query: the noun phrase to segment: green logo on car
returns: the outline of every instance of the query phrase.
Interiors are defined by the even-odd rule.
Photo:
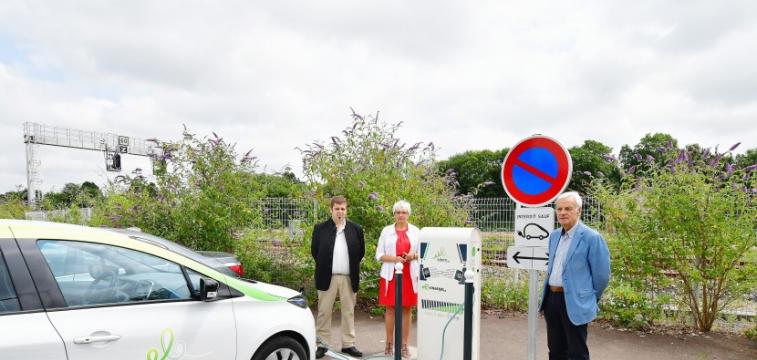
[[[173,347],[174,338],[174,334],[171,328],[167,328],[162,331],[160,336],[160,340],[162,351],[162,356],[157,348],[150,348],[147,352],[146,360],[163,360],[167,359],[171,352]]]

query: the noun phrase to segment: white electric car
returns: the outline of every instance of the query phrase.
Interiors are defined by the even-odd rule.
[[[304,298],[294,290],[226,275],[205,264],[171,251],[165,247],[133,238],[126,234],[108,230],[73,225],[0,219],[0,359],[61,359],[78,360],[101,359],[138,359],[159,360],[170,359],[303,360],[314,359],[316,341],[313,317]]]

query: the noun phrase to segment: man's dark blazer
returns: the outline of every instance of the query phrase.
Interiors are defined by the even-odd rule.
[[[315,225],[312,236],[311,248],[311,252],[316,264],[315,275],[316,288],[321,291],[325,291],[329,289],[332,273],[333,253],[336,235],[336,225],[332,218],[321,223]],[[365,254],[365,245],[364,236],[362,228],[358,225],[347,220],[344,231],[348,249],[350,274],[352,288],[355,293],[359,290],[360,271],[360,263]]]

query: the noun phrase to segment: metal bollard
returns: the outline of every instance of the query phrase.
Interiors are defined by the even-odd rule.
[[[465,279],[464,317],[464,345],[463,352],[464,350],[463,359],[466,360],[472,360],[472,347],[473,325],[473,304],[474,286],[473,282],[474,278],[474,273],[470,270],[466,270],[464,275]]]
[[[394,331],[394,360],[401,360],[402,338],[402,281],[403,263],[395,263],[395,320]]]

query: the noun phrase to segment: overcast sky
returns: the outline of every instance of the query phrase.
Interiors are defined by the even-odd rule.
[[[727,147],[741,140],[741,151],[757,146],[757,1],[443,1],[189,1],[185,0],[79,1],[2,0],[0,10],[0,192],[26,184],[22,123],[30,122],[144,138],[179,139],[183,123],[198,134],[218,133],[244,151],[252,147],[267,172],[278,171],[288,165],[301,174],[301,159],[296,147],[337,134],[350,123],[350,106],[362,113],[380,112],[384,121],[405,122],[399,133],[406,142],[434,141],[442,158],[467,150],[505,148],[536,132],[552,136],[569,148],[591,138],[610,145],[616,154],[623,144],[635,145],[645,133],[670,132],[680,143]],[[40,146],[42,190],[60,189],[66,182],[107,182],[102,153]],[[150,167],[144,158],[124,158],[124,170]]]

